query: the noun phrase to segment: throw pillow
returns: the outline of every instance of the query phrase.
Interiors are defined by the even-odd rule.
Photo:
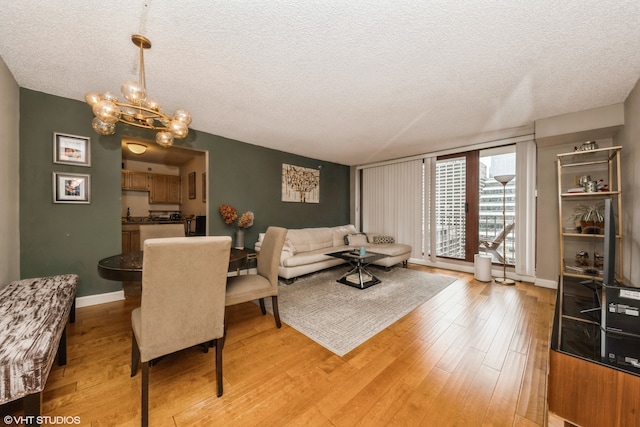
[[[367,237],[365,233],[356,233],[354,234],[349,234],[345,235],[344,240],[346,245],[353,246],[362,246],[367,244],[368,242]]]
[[[395,243],[395,241],[393,237],[389,236],[383,236],[379,235],[374,237],[373,242],[374,244],[378,244],[391,243],[389,244]]]

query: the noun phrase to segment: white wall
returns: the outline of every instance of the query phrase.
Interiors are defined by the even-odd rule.
[[[618,135],[615,142],[623,147],[623,154],[621,167],[622,171],[623,211],[622,219],[623,235],[623,264],[624,276],[632,286],[640,286],[640,265],[638,261],[640,257],[640,167],[640,79],[625,102],[625,127]]]
[[[9,282],[20,278],[19,207],[19,87],[1,57],[0,60],[0,154],[0,214],[0,288]]]

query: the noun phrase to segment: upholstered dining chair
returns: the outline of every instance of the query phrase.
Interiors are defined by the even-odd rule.
[[[151,238],[185,237],[185,228],[183,224],[143,224],[139,226],[140,238],[140,249],[143,250],[145,241]]]
[[[267,314],[264,302],[264,298],[271,297],[274,316],[277,328],[281,328],[281,323],[279,314],[277,297],[278,293],[278,266],[287,232],[287,229],[272,226],[267,229],[259,252],[257,258],[257,274],[240,275],[227,278],[226,299],[226,306],[234,305],[250,301],[259,300],[261,311],[263,315]]]
[[[231,246],[231,238],[227,236],[203,236],[198,237],[158,238],[145,241],[143,264],[141,306],[131,311],[132,328],[131,377],[136,375],[139,361],[142,363],[142,426],[148,426],[149,366],[151,361],[162,356],[197,345],[214,343],[216,348],[216,371],[217,397],[223,394],[222,367],[222,350],[224,342],[224,321],[226,282]]]

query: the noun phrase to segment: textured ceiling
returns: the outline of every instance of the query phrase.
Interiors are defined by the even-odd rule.
[[[83,0],[18,1],[0,0],[0,55],[21,87],[82,101],[86,91],[118,91],[124,80],[137,80],[137,49],[129,40],[135,32],[149,37],[154,47],[144,53],[148,94],[162,102],[167,113],[183,106],[195,116],[191,128],[258,145],[343,164],[354,165],[434,151],[531,132],[536,119],[623,102],[640,77],[640,0],[497,0],[366,0],[264,0],[188,1],[164,0],[95,2]]]

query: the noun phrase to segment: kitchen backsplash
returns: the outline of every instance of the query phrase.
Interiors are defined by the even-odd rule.
[[[124,190],[122,193],[122,203],[121,216],[126,217],[127,208],[129,208],[131,217],[144,217],[148,216],[150,210],[154,210],[161,211],[159,210],[172,211],[180,211],[181,207],[180,204],[149,204],[149,199],[148,192],[134,191],[128,191]]]

